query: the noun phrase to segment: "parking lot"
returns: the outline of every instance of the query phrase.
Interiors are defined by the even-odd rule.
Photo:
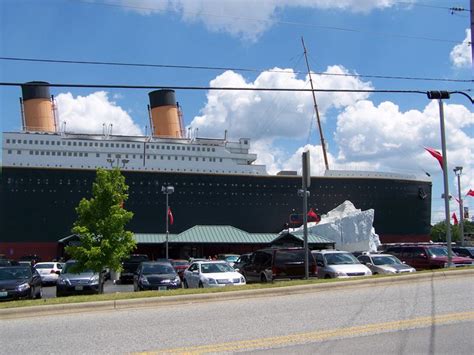
[[[104,293],[126,292],[133,292],[133,284],[115,284],[110,280],[109,280],[105,282],[104,289]],[[56,296],[56,286],[43,286],[43,298],[55,298]]]

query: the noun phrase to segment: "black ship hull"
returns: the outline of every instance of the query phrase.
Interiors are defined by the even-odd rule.
[[[256,176],[153,172],[133,172],[125,171],[126,182],[130,187],[128,200],[124,206],[135,214],[127,229],[137,233],[164,233],[166,217],[165,197],[161,191],[163,185],[173,185],[176,191],[168,197],[174,217],[174,223],[170,228],[170,233],[178,233],[197,225],[230,225],[252,233],[276,233],[282,230],[292,210],[302,211],[302,199],[296,194],[301,185],[301,176]],[[0,253],[12,254],[12,246],[24,243],[48,243],[52,245],[69,234],[76,217],[75,208],[82,197],[90,198],[92,184],[95,178],[95,170],[81,170],[21,168],[3,168],[2,176],[0,216]],[[429,239],[431,212],[431,182],[386,178],[326,177],[313,177],[311,181],[309,205],[321,214],[328,212],[346,200],[351,201],[357,209],[375,209],[374,227],[383,242],[406,241],[424,241]]]

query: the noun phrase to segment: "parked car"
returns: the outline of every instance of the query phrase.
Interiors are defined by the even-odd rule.
[[[24,263],[25,265],[27,261],[28,262],[32,265],[36,264],[36,263],[41,261],[41,259],[38,255],[34,254],[30,255],[24,255],[19,258],[20,263],[21,262],[26,262]]]
[[[139,266],[135,274],[133,279],[134,291],[153,290],[164,290],[182,288],[181,279],[173,267],[169,262],[142,262]]]
[[[243,254],[242,254],[237,260],[234,264],[233,267],[236,271],[240,271],[241,267],[250,261],[250,260],[251,253]]]
[[[361,255],[357,258],[361,263],[365,265],[371,270],[373,275],[380,274],[395,274],[416,272],[415,268],[412,267],[404,263],[394,256],[389,254],[366,253],[366,254]]]
[[[0,300],[6,300],[30,298],[42,298],[41,278],[37,271],[30,266],[4,266],[0,268]]]
[[[217,260],[222,260],[226,261],[229,265],[233,267],[235,263],[239,258],[240,255],[236,254],[218,254],[217,256]]]
[[[237,285],[235,286],[245,285],[246,281],[244,277],[233,269],[226,261],[198,261],[193,263],[192,263],[188,269],[184,271],[184,288],[190,288],[219,287]]]
[[[137,269],[141,262],[149,261],[148,255],[144,254],[131,254],[127,259],[123,260],[122,265],[122,270],[120,276],[120,283],[132,283],[134,275]]]
[[[77,262],[73,260],[70,260],[65,263],[61,273],[57,279],[56,288],[56,296],[59,297],[70,295],[85,294],[95,294],[99,293],[99,273],[94,272],[91,270],[86,270],[79,272],[77,269]]]
[[[367,266],[361,264],[358,259],[354,257],[351,253],[345,251],[331,250],[322,250],[318,251],[311,251],[316,260],[317,268],[317,274],[318,278],[343,278],[367,276],[373,275],[371,271]]]
[[[474,247],[453,247],[452,249],[458,256],[467,257],[473,259],[474,259]]]
[[[250,260],[238,269],[244,276],[248,282],[270,282],[276,279],[292,279],[305,277],[305,252],[303,248],[267,248],[253,252],[250,257]],[[309,276],[312,277],[316,276],[316,263],[310,252],[308,256],[309,266]]]
[[[448,252],[446,246],[438,245],[400,245],[398,246],[390,246],[384,251],[387,253],[395,256],[418,270],[443,268],[448,266]],[[458,256],[454,254],[452,256],[452,262],[456,268],[457,267],[472,265],[472,259]]]
[[[34,267],[38,272],[41,278],[42,284],[43,285],[49,284],[53,284],[55,285],[59,276],[61,272],[62,267],[61,263],[55,262],[39,262],[34,265]]]
[[[172,259],[170,260],[171,264],[179,276],[181,280],[183,280],[183,276],[184,270],[185,270],[190,266],[190,262],[186,260],[176,259]]]

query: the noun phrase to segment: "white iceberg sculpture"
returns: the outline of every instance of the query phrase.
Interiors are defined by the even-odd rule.
[[[340,205],[326,214],[321,216],[321,220],[319,223],[313,222],[308,222],[308,232],[332,240],[335,244],[335,249],[343,250],[351,252],[356,251],[376,251],[380,244],[380,240],[373,227],[374,213],[373,209],[362,211],[358,209],[349,201],[345,201]],[[303,226],[292,230],[295,231],[303,231]]]

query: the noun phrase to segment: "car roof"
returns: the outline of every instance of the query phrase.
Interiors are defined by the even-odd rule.
[[[320,253],[324,254],[335,253],[351,253],[347,251],[335,250],[313,250],[310,252],[315,253]]]
[[[195,263],[201,264],[206,263],[206,264],[209,263],[213,263],[224,264],[228,264],[223,260],[197,260],[192,263]]]

